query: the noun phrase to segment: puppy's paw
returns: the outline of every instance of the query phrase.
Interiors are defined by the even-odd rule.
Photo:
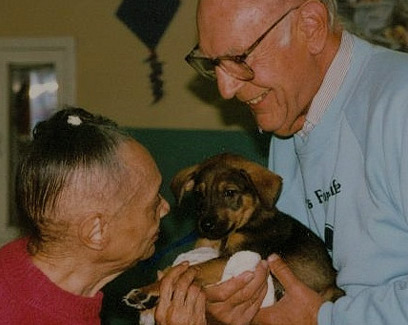
[[[124,296],[123,301],[129,306],[136,309],[137,310],[142,311],[154,308],[157,304],[159,299],[159,296],[149,292],[147,293],[146,293],[140,289],[132,289],[129,293]]]

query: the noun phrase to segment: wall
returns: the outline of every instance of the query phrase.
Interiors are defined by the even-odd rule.
[[[157,50],[164,65],[164,81],[165,97],[157,104],[152,105],[149,76],[150,68],[144,61],[149,53],[144,44],[121,22],[117,19],[115,13],[122,0],[72,0],[68,1],[54,0],[2,0],[0,12],[0,37],[46,37],[73,36],[76,42],[77,59],[77,105],[108,116],[117,121],[120,125],[134,127],[221,129],[239,129],[243,125],[248,128],[254,128],[253,124],[248,124],[248,120],[252,120],[247,109],[235,101],[226,102],[220,99],[214,84],[200,78],[184,61],[184,57],[196,43],[195,14],[196,0],[182,0],[179,9],[160,42]]]

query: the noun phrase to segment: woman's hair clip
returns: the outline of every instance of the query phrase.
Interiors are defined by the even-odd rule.
[[[82,122],[81,118],[76,115],[69,115],[67,119],[67,123],[74,126],[80,126],[78,125],[82,124]]]

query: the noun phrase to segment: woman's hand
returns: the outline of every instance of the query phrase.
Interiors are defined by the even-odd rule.
[[[205,311],[205,295],[201,288],[193,282],[198,271],[193,267],[188,268],[188,263],[184,263],[173,268],[161,279],[160,292],[160,299],[155,314],[156,323],[160,325],[201,325],[206,324]]]

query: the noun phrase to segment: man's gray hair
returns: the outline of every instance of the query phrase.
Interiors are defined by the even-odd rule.
[[[329,15],[329,23],[331,28],[334,28],[338,22],[337,9],[337,0],[320,0],[326,7],[328,11]]]

